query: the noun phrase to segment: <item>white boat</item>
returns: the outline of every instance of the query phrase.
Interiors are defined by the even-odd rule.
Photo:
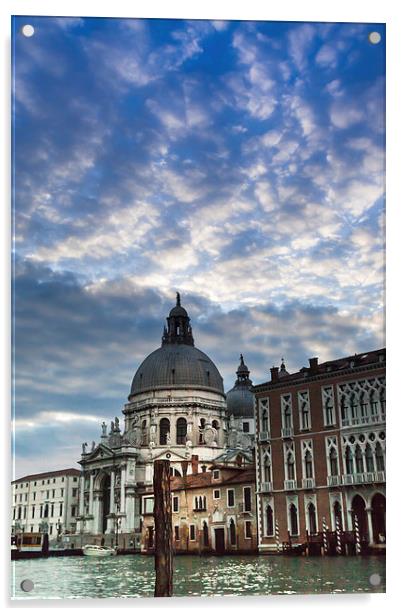
[[[105,547],[106,546],[90,545],[86,545],[82,548],[83,550],[83,554],[86,556],[103,557],[116,555],[117,552],[115,548]]]

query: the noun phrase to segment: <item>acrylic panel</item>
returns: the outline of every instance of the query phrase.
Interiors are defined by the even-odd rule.
[[[12,19],[13,425],[13,472],[11,492],[12,598],[45,599],[385,592],[385,351],[384,315],[385,24],[17,16]]]

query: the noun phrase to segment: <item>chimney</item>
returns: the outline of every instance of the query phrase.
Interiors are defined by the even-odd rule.
[[[316,357],[314,357],[309,359],[310,369],[310,374],[317,374],[318,370],[318,358]]]
[[[274,382],[278,381],[279,377],[278,375],[279,371],[279,368],[277,367],[273,367],[270,369],[271,375],[271,381]]]
[[[198,455],[192,455],[191,458],[191,462],[192,474],[197,474],[198,472],[198,459],[199,459]]]
[[[183,477],[185,477],[187,475],[188,465],[189,464],[188,461],[182,461],[181,464]]]

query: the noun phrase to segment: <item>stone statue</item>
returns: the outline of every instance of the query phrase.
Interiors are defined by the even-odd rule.
[[[82,444],[82,453],[83,455],[87,453],[86,449],[88,444],[85,442],[83,443]]]
[[[112,434],[115,430],[114,421],[111,421],[111,432]]]
[[[171,445],[171,438],[170,433],[169,431],[166,435],[166,443],[167,445]]]
[[[102,437],[108,436],[107,435],[107,425],[105,421],[103,421],[101,428],[102,426]]]
[[[94,451],[95,447],[95,441],[92,441],[91,451]]]
[[[115,417],[115,431],[118,432],[120,431],[119,422],[119,421],[118,417]]]

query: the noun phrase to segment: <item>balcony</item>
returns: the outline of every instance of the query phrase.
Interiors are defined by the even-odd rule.
[[[327,476],[327,484],[329,487],[333,487],[342,485],[342,477],[339,475],[335,475],[331,476]]]
[[[284,483],[284,489],[287,490],[294,490],[297,488],[297,484],[296,480],[285,480]]]
[[[343,475],[343,485],[365,484],[369,484],[377,482],[385,482],[385,471],[379,471],[375,472],[366,472],[349,474]]]
[[[269,440],[270,438],[270,433],[267,431],[264,431],[260,432],[258,438],[260,443],[261,442],[265,442]]]
[[[315,488],[315,478],[303,478],[302,481],[302,487],[305,489],[311,489]]]
[[[281,431],[281,434],[282,438],[292,438],[294,434],[293,429],[293,427],[283,427]]]
[[[382,413],[380,414],[350,418],[349,417],[342,419],[342,426],[343,428],[347,427],[351,427],[369,425],[374,425],[386,422],[385,414]]]
[[[272,486],[272,482],[261,482],[260,487],[260,491],[263,492],[272,492],[273,487]]]
[[[202,506],[203,507],[195,507],[193,508],[193,512],[203,512],[207,510],[206,507]]]

